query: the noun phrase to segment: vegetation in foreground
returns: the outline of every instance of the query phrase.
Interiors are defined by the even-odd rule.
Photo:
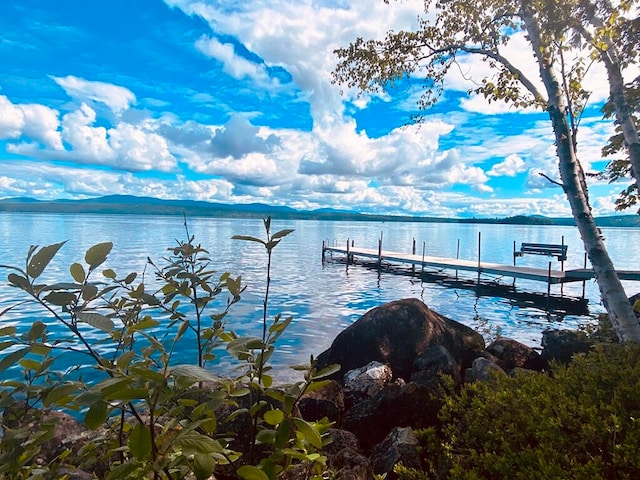
[[[275,387],[268,362],[291,318],[267,317],[270,279],[271,253],[290,230],[271,233],[267,218],[265,239],[248,236],[235,237],[264,248],[268,257],[261,336],[241,338],[226,328],[227,316],[244,291],[240,279],[213,271],[213,260],[186,230],[187,239],[172,247],[161,265],[148,260],[160,287],[149,293],[144,274],[119,275],[111,269],[100,270],[113,246],[107,242],[88,249],[83,262],[70,265],[71,280],[54,283],[38,283],[63,244],[30,248],[24,267],[9,267],[8,283],[41,307],[44,316],[23,331],[11,324],[0,327],[0,410],[3,418],[0,439],[0,479],[66,479],[70,470],[81,469],[103,479],[206,479],[230,470],[243,479],[272,480],[283,477],[295,466],[303,466],[304,479],[333,478],[322,451],[328,440],[328,421],[308,422],[296,415],[296,406],[302,395],[325,384],[322,378],[335,370],[316,371],[312,364],[302,367],[304,380],[286,387]],[[398,465],[394,474],[402,479],[473,479],[496,478],[533,479],[564,478],[587,479],[632,479],[640,476],[640,346],[633,344],[602,343],[590,354],[577,356],[569,366],[554,365],[552,375],[529,373],[485,383],[470,383],[448,394],[440,414],[441,426],[420,431],[423,467],[417,471]],[[74,411],[95,434],[79,451],[65,450],[44,461],[46,444],[52,437],[57,417],[48,414],[57,410]],[[241,373],[233,379],[215,375],[215,357],[224,349],[235,356]],[[69,351],[89,358],[89,370],[56,371],[56,357]],[[229,434],[228,422],[243,418],[248,428],[246,442],[239,446],[237,435]],[[191,364],[174,364],[173,357],[186,341],[195,353]],[[47,326],[53,321],[65,326],[66,334],[58,337]],[[0,318],[7,319],[14,306],[0,312]]]

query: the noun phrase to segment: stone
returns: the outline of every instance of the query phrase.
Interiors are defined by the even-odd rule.
[[[515,368],[521,368],[533,370],[540,372],[548,369],[548,364],[536,350],[522,343],[512,339],[506,338],[499,338],[490,344],[485,350],[495,357],[495,363],[508,373]]]
[[[506,372],[494,362],[484,357],[478,357],[473,362],[471,367],[465,373],[465,382],[472,382],[477,381],[490,382],[497,376],[507,376]]]
[[[473,329],[430,310],[420,299],[411,298],[390,302],[370,310],[336,337],[330,348],[320,354],[317,359],[316,367],[320,369],[332,364],[341,364],[341,369],[332,377],[340,381],[348,371],[364,366],[373,361],[377,361],[390,367],[395,378],[410,379],[415,359],[424,351],[434,345],[442,345],[450,352],[462,368],[467,366],[485,346],[483,337]]]
[[[451,376],[456,386],[461,384],[462,380],[461,372],[457,363],[449,351],[443,345],[435,345],[427,349],[418,356],[414,363],[410,381],[421,384],[435,387],[442,384],[441,374],[445,374]]]
[[[382,441],[394,427],[404,427],[423,428],[439,424],[438,414],[443,402],[438,393],[432,388],[412,382],[406,383],[399,378],[386,386],[374,396],[355,405],[345,415],[343,421],[343,428],[355,433],[365,453],[369,452],[373,446]]]
[[[358,440],[354,433],[344,430],[332,428],[328,433],[332,441],[322,449],[321,453],[327,456],[327,464],[335,473],[334,479],[338,480],[369,480],[373,478],[373,468],[369,459],[360,452],[360,445]]]
[[[343,382],[343,388],[346,404],[350,406],[372,397],[384,388],[387,384],[391,382],[393,375],[391,369],[386,365],[374,361],[360,368],[349,371],[345,374]]]
[[[575,354],[588,352],[592,348],[592,343],[585,333],[571,330],[564,330],[555,329],[544,331],[542,337],[542,358],[548,362],[553,361],[567,365]]]
[[[345,403],[343,390],[337,381],[331,380],[328,384],[317,390],[304,394],[298,403],[298,407],[302,418],[308,421],[317,421],[325,417],[339,426],[341,423],[342,416],[345,410]]]
[[[421,465],[419,451],[419,442],[411,427],[396,427],[390,431],[386,438],[379,444],[374,447],[370,456],[373,467],[375,473],[380,475],[385,474],[385,479],[392,480],[398,477],[393,472],[394,465],[401,463],[408,468],[420,469]]]

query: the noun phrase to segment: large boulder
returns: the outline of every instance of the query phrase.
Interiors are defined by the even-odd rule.
[[[413,298],[394,301],[375,308],[369,311],[337,336],[329,349],[321,353],[317,359],[317,368],[321,368],[336,363],[341,365],[341,369],[334,375],[335,379],[341,381],[345,373],[374,361],[389,365],[395,378],[409,379],[413,369],[414,362],[421,353],[433,345],[442,345],[452,354],[461,368],[466,368],[485,346],[483,337],[473,329],[430,310],[421,300]]]
[[[574,355],[580,353],[586,353],[591,350],[593,343],[584,332],[578,331],[553,329],[544,331],[542,337],[542,345],[543,349],[542,354],[543,359],[549,362],[554,361],[563,364],[568,364]]]

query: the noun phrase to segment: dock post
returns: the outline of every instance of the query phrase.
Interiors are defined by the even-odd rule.
[[[456,256],[456,260],[460,259],[459,258],[460,250],[460,240],[458,237],[457,241]],[[456,269],[456,278],[455,276],[457,282],[458,279],[458,269]]]
[[[415,257],[416,251],[416,241],[415,237],[413,237],[412,250],[412,255],[414,255]],[[412,263],[412,276],[416,275],[415,274],[415,263]]]
[[[326,247],[325,240],[323,240],[322,245],[322,264],[326,263],[325,262],[325,255]]]
[[[551,279],[551,269],[552,265],[551,260],[548,265],[548,277],[547,281],[548,283],[547,292],[548,302],[550,299]]]
[[[564,257],[561,257],[561,271],[565,272],[564,271],[564,261],[565,263]],[[563,292],[564,282],[562,282],[560,287],[560,291],[561,297],[563,296]],[[564,248],[565,243],[565,239],[564,235],[562,235],[561,240],[561,244]]]
[[[583,300],[585,298],[585,294],[586,280],[583,280],[582,283],[582,296]],[[587,252],[585,252],[584,255],[584,267],[583,267],[586,271],[587,265]]]
[[[348,238],[347,243],[347,254],[346,263],[347,267],[349,266],[350,262],[350,241]]]
[[[478,232],[478,261],[477,263],[478,273],[477,280],[479,286],[480,284],[481,264],[481,232]]]
[[[378,271],[380,272],[382,264],[382,246],[383,238],[383,234],[381,231],[381,233],[378,244]]]

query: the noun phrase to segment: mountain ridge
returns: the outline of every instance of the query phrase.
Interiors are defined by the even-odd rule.
[[[268,214],[275,218],[358,221],[419,222],[462,223],[491,223],[537,225],[575,225],[573,218],[555,218],[536,215],[532,216],[518,215],[502,218],[448,218],[425,216],[370,214],[327,208],[306,211],[284,206],[276,206],[259,203],[239,204],[216,203],[196,200],[157,199],[159,198],[128,195],[110,195],[94,198],[75,200],[62,199],[49,201],[39,200],[27,197],[17,197],[0,199],[0,212],[45,213],[91,213],[114,214],[159,215],[177,215],[232,218],[262,218]],[[640,215],[620,215],[615,216],[600,217],[596,219],[597,226],[640,227]]]

